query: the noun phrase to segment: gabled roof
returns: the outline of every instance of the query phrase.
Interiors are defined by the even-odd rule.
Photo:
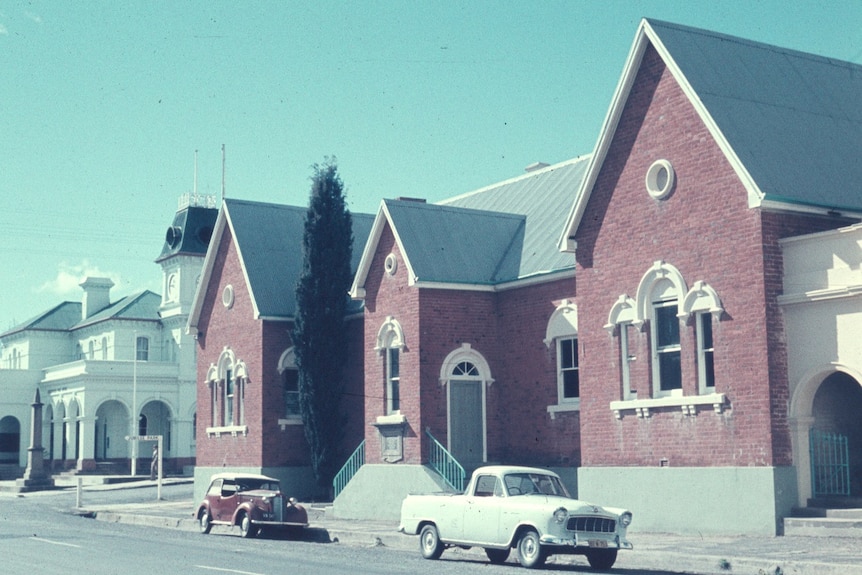
[[[214,232],[204,263],[200,286],[208,286],[217,254],[225,229],[229,229],[239,257],[244,277],[251,296],[255,318],[291,318],[295,315],[296,307],[294,287],[300,275],[302,264],[302,241],[307,208],[234,199],[225,199],[216,221]],[[354,270],[359,258],[357,246],[363,244],[373,221],[373,217],[366,214],[351,213],[353,225],[354,245],[352,264]],[[200,287],[194,301],[189,321],[189,327],[197,327],[205,291]]]
[[[101,322],[114,319],[129,320],[160,321],[159,308],[162,297],[146,289],[145,291],[124,297],[82,321],[82,304],[78,302],[64,302],[5,332],[0,335],[2,337],[26,331],[64,331],[69,332]]]
[[[108,320],[133,320],[156,321],[160,320],[159,310],[161,302],[161,296],[150,291],[146,290],[124,297],[100,311],[74,325],[71,329],[77,329]]]
[[[81,320],[82,311],[80,302],[68,302],[63,302],[52,308],[0,334],[0,338],[28,330],[51,331],[68,331]]]
[[[576,158],[434,204],[411,200],[384,200],[381,204],[350,293],[354,298],[363,298],[365,281],[381,235],[387,225],[391,228],[408,270],[408,284],[463,289],[494,289],[502,285],[559,272],[569,273],[575,268],[570,256],[560,253],[548,239],[547,232],[564,223],[566,214],[559,206],[570,205],[587,166],[587,158]]]
[[[603,163],[647,46],[652,44],[719,145],[748,192],[750,207],[824,213],[835,210],[852,217],[862,217],[862,163],[858,158],[862,143],[862,106],[858,105],[862,88],[862,66],[702,30],[649,19],[641,22],[625,67],[601,131],[588,171],[559,243],[561,250],[574,235],[596,178]]]

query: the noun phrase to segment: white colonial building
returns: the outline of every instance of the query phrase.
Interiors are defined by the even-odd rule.
[[[193,336],[186,334],[186,323],[217,213],[214,197],[183,196],[156,262],[161,266],[163,277],[163,296],[146,290],[112,301],[109,293],[114,283],[108,278],[88,277],[80,284],[83,291],[80,302],[65,301],[0,335],[0,384],[5,392],[0,397],[0,475],[5,479],[20,477],[26,465],[33,401],[38,388],[44,406],[42,438],[46,466],[53,472],[70,469],[80,472],[128,472],[134,448],[129,435],[162,435],[165,472],[179,472],[195,463],[196,354]],[[141,470],[147,472],[152,442],[137,446]]]

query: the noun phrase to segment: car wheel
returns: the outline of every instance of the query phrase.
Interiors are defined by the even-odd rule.
[[[441,555],[444,549],[443,543],[440,541],[437,529],[433,524],[428,524],[423,527],[420,533],[420,552],[425,559],[438,559]]]
[[[507,559],[510,553],[510,548],[503,549],[485,548],[485,552],[487,556],[491,563],[496,564],[500,564],[504,563]]]
[[[211,518],[208,510],[205,509],[201,511],[199,518],[199,528],[201,534],[206,534],[210,533],[212,526]]]
[[[617,549],[592,549],[586,551],[586,557],[591,567],[592,568],[598,570],[608,570],[613,566],[616,560],[618,551]]]
[[[238,523],[240,530],[241,537],[246,538],[254,537],[258,529],[253,528],[249,517],[246,513],[242,513],[239,518]]]
[[[531,529],[524,532],[520,538],[517,546],[519,562],[523,566],[527,568],[537,568],[542,566],[547,558],[546,550],[541,546],[538,533]]]

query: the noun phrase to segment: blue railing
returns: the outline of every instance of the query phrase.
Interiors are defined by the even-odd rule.
[[[347,484],[352,479],[359,469],[365,462],[365,440],[363,440],[353,453],[333,480],[333,496],[337,497]]]
[[[443,478],[452,488],[459,492],[464,491],[465,475],[465,470],[461,465],[444,446],[434,438],[429,429],[426,429],[426,434],[431,440],[429,452],[429,463]]]
[[[850,496],[849,460],[848,437],[843,435],[811,429],[810,434],[810,447],[812,486],[812,497],[833,496]]]

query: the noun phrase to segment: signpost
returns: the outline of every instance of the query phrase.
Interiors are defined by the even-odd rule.
[[[163,475],[163,435],[136,435],[132,436],[126,436],[126,440],[132,441],[136,447],[138,441],[157,441],[158,451],[157,474],[157,500],[161,500],[161,491]]]

